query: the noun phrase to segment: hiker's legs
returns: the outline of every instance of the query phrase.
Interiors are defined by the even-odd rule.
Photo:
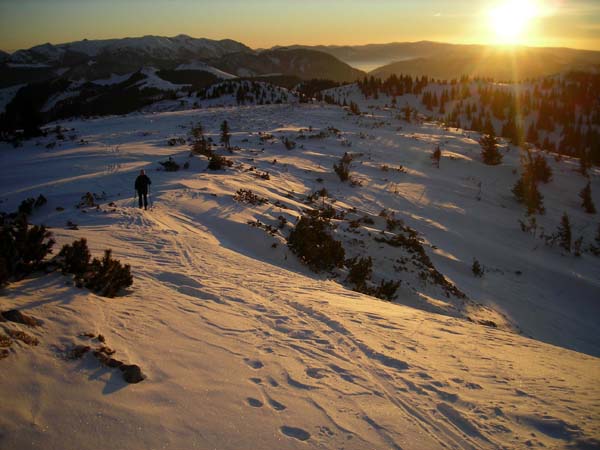
[[[142,200],[142,192],[140,191],[138,191],[138,202],[139,208],[142,208],[143,205]]]
[[[143,198],[144,204],[144,208],[147,209],[148,203],[147,195],[148,194],[144,193]]]

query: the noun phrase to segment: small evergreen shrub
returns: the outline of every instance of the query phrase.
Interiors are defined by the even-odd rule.
[[[33,210],[42,206],[47,203],[47,200],[41,193],[36,199],[32,198],[27,199],[22,201],[18,208],[18,213],[20,214],[31,215],[33,212]]]
[[[473,274],[477,277],[483,277],[484,273],[484,269],[481,265],[477,259],[473,259],[472,270]]]
[[[529,170],[532,174],[534,179],[541,182],[546,183],[550,182],[552,178],[552,171],[545,158],[541,154],[537,154],[533,159],[530,164]]]
[[[563,213],[557,232],[556,236],[560,247],[570,253],[571,251],[572,233],[570,221],[568,215],[565,213]]]
[[[209,161],[208,168],[210,170],[216,171],[225,169],[227,167],[231,167],[233,164],[233,162],[224,157],[220,156],[216,154],[212,154]]]
[[[349,171],[351,160],[352,162],[352,157],[349,153],[345,153],[341,159],[339,164],[334,164],[333,169],[340,179],[340,181],[345,182],[350,179],[350,171]]]
[[[591,196],[591,185],[589,180],[587,184],[578,195],[583,200],[581,205],[585,212],[589,214],[596,214],[596,209]]]
[[[288,150],[292,150],[296,147],[296,143],[286,137],[283,139],[283,143],[286,149]]]
[[[373,263],[371,257],[355,257],[346,261],[346,266],[348,267],[349,271],[346,281],[352,284],[357,291],[364,292],[367,286],[367,281],[371,280]]]
[[[174,161],[170,156],[166,161],[159,161],[159,164],[163,167],[165,171],[170,172],[174,172],[179,170],[180,169],[180,165]]]
[[[396,293],[399,288],[401,284],[401,281],[385,280],[381,280],[380,284],[372,290],[371,295],[381,299],[391,301],[396,298]]]
[[[86,287],[100,295],[111,298],[116,296],[121,289],[131,286],[133,282],[129,264],[123,265],[119,261],[112,258],[112,250],[106,250],[102,259],[95,258],[90,265],[89,269],[83,276],[84,283]]]
[[[91,255],[87,245],[87,240],[84,238],[75,241],[71,244],[65,244],[60,251],[58,256],[62,259],[62,264],[63,272],[70,273],[80,276],[84,274],[88,270],[91,257]]]
[[[245,203],[253,205],[260,205],[268,203],[268,199],[257,195],[251,190],[247,189],[239,189],[233,197],[235,201],[237,201],[241,203]]]
[[[518,202],[524,204],[527,209],[527,213],[530,215],[537,213],[544,214],[545,210],[543,203],[543,196],[539,191],[536,183],[532,176],[528,175],[527,173],[523,173],[521,177],[514,185],[512,191]]]
[[[0,254],[3,260],[5,276],[6,281],[12,277],[20,278],[40,268],[46,256],[50,253],[55,242],[51,237],[51,232],[46,229],[43,225],[29,225],[26,214],[18,214],[14,217],[2,216],[0,232]]]
[[[342,266],[344,262],[345,252],[341,243],[333,238],[330,233],[331,225],[330,221],[322,217],[315,213],[311,214],[309,213],[301,218],[290,234],[288,240],[288,246],[297,256],[315,272],[326,271]]]
[[[497,139],[493,133],[491,133],[483,136],[479,141],[482,148],[482,157],[484,164],[489,165],[497,165],[501,163],[502,159],[502,154],[499,152],[497,147],[498,143]]]
[[[185,145],[186,141],[185,138],[181,137],[175,137],[167,140],[167,144],[170,146],[174,146]]]

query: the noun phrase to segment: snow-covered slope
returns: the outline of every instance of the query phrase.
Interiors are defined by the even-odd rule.
[[[68,285],[58,273],[14,283],[3,291],[1,309],[16,307],[44,321],[34,330],[3,321],[0,328],[21,328],[41,340],[36,348],[14,343],[2,366],[0,436],[1,448],[361,448],[521,448],[541,445],[551,448],[593,448],[600,445],[599,330],[597,321],[600,259],[585,253],[580,259],[544,245],[518,227],[524,211],[510,196],[519,151],[503,147],[504,163],[496,168],[481,165],[476,136],[430,124],[407,124],[394,118],[397,112],[382,109],[372,116],[352,117],[340,108],[317,105],[272,105],[147,114],[63,123],[75,137],[48,151],[45,146],[54,136],[26,143],[23,148],[0,147],[1,209],[14,210],[22,199],[43,193],[49,201],[31,220],[51,226],[60,244],[86,236],[95,255],[110,246],[118,258],[132,266],[136,282],[124,298],[106,299]],[[392,304],[346,289],[342,271],[334,280],[309,272],[284,245],[284,236],[304,207],[308,194],[325,187],[329,193],[325,201],[341,212],[354,208],[375,222],[358,226],[355,245],[344,239],[349,252],[370,252],[387,257],[390,250],[374,245],[369,236],[383,236],[377,216],[384,207],[422,234],[427,252],[436,267],[472,299],[500,312],[524,335],[468,322],[457,307],[461,303],[427,281],[420,283],[410,271],[395,271],[385,258],[376,261],[375,276],[405,280]],[[539,219],[550,231],[565,210],[578,233],[593,240],[593,222],[579,208],[576,195],[584,181],[568,159],[552,165],[555,180],[543,189],[548,213]],[[215,142],[222,120],[229,120],[235,153],[219,152],[234,161],[234,167],[223,172],[209,172],[202,157],[189,158],[189,147],[168,147],[168,138],[185,136],[198,121]],[[125,385],[118,370],[102,367],[91,354],[78,361],[66,361],[64,355],[75,344],[98,345],[82,333],[102,334],[121,359],[140,365],[148,379],[137,385]],[[142,167],[152,177],[153,210],[145,212],[132,207],[133,178]],[[331,169],[345,152],[355,153],[350,172],[362,186],[343,185]],[[100,209],[74,209],[83,192],[106,193]],[[243,187],[270,201],[254,206],[234,201],[234,193]],[[168,155],[191,168],[173,173],[155,171]],[[289,223],[271,235],[247,221],[276,226],[281,215]],[[470,271],[474,256],[488,269],[483,278],[475,278]],[[430,154],[438,143],[443,151],[440,169],[431,165]],[[593,200],[600,205],[598,169],[592,172]],[[340,220],[336,236],[342,238],[349,223]],[[295,149],[285,149],[284,138],[295,141]],[[65,229],[68,219],[78,224],[78,230]]]
[[[179,65],[175,70],[182,70],[201,71],[211,73],[219,78],[224,79],[232,79],[236,78],[236,76],[226,72],[224,72],[211,66],[205,63],[198,61],[193,62]]]

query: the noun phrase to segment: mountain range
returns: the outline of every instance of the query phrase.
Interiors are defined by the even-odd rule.
[[[12,53],[0,52],[0,88],[62,76],[73,79],[90,81],[134,72],[144,67],[154,67],[161,70],[173,70],[185,64],[195,72],[223,72],[225,76],[253,77],[277,74],[297,77],[301,79],[330,79],[337,82],[350,82],[368,75],[384,78],[396,74],[451,79],[466,75],[506,80],[530,78],[550,75],[571,70],[597,70],[600,66],[600,52],[562,48],[540,48],[528,47],[506,48],[477,45],[460,45],[427,41],[349,46],[307,46],[297,45],[257,50],[230,39],[215,40],[180,35],[173,37],[149,36],[130,38],[99,40],[85,40],[55,45],[48,43]]]
[[[356,46],[303,46],[297,45],[277,48],[298,49],[309,49],[330,54],[352,66],[365,70],[375,77],[385,78],[392,74],[405,74],[415,76],[426,76],[445,79],[458,78],[463,75],[489,77],[499,80],[508,80],[529,78],[552,75],[571,70],[588,70],[592,68],[597,70],[600,66],[600,52],[565,48],[541,47],[500,47],[477,45],[466,45],[442,43],[427,41],[414,42],[360,45]]]

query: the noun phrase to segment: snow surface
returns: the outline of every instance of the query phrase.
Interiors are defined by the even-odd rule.
[[[120,75],[112,73],[110,77],[102,79],[93,80],[91,83],[104,86],[108,86],[118,84],[123,82],[130,78],[134,73],[127,73]]]
[[[44,321],[42,327],[26,330],[41,341],[36,348],[14,343],[9,357],[1,361],[0,447],[12,449],[267,448],[469,448],[594,448],[600,444],[600,333],[599,324],[600,260],[585,253],[580,259],[548,247],[518,227],[523,211],[510,195],[519,158],[516,148],[503,147],[504,162],[496,168],[482,165],[476,135],[427,123],[410,125],[393,118],[398,112],[383,108],[366,117],[350,116],[340,108],[317,105],[273,105],[143,114],[60,123],[89,143],[63,142],[50,152],[44,148],[53,136],[26,143],[24,148],[0,147],[0,208],[13,211],[24,198],[44,193],[49,202],[31,220],[51,226],[59,245],[86,236],[94,255],[112,247],[116,257],[131,265],[136,282],[126,296],[108,300],[71,286],[58,274],[26,279],[3,290],[2,309],[16,307]],[[423,234],[433,264],[472,299],[505,315],[510,326],[500,330],[468,322],[438,288],[422,284],[402,285],[396,302],[385,302],[346,289],[341,276],[333,280],[310,273],[285,246],[281,234],[272,236],[247,224],[250,219],[274,224],[280,214],[293,221],[304,206],[305,195],[325,186],[340,208],[352,207],[374,217],[385,207]],[[579,209],[577,194],[585,180],[575,172],[576,162],[551,163],[555,179],[541,188],[548,212],[538,220],[550,230],[567,210],[577,233],[592,238],[596,223]],[[234,167],[223,172],[207,172],[204,158],[189,158],[189,147],[168,147],[168,137],[186,137],[191,125],[201,122],[209,137],[218,142],[219,125],[225,118],[233,131]],[[141,366],[148,379],[137,385],[125,385],[118,370],[101,367],[91,354],[78,361],[65,361],[63,352],[75,344],[90,344],[81,332],[101,333],[120,358]],[[152,177],[153,210],[145,212],[133,207],[133,178],[142,167]],[[339,182],[331,168],[347,150],[359,154],[350,170],[363,184],[354,188]],[[243,187],[271,200],[258,207],[237,203],[231,196]],[[86,191],[107,194],[100,209],[80,210],[73,207]],[[154,170],[168,156],[190,163],[190,169],[170,174]],[[475,256],[489,269],[483,278],[474,278],[469,267]],[[600,172],[592,172],[593,201],[600,206]],[[444,150],[440,168],[433,167],[429,156],[438,143]],[[412,281],[410,273],[394,273],[382,260],[374,270]],[[382,164],[405,167],[406,172],[381,171]],[[297,148],[285,150],[283,136],[295,140]],[[78,231],[64,228],[68,219],[80,225]],[[367,232],[378,233],[379,223],[358,237],[368,241]],[[325,133],[328,127],[336,127],[341,133]],[[268,170],[270,180],[255,176]],[[20,327],[5,321],[0,328]]]
[[[175,70],[194,70],[207,72],[212,74],[222,79],[232,79],[237,78],[236,76],[226,72],[220,70],[205,63],[199,61],[195,61],[195,62],[184,64],[179,65]]]
[[[161,78],[157,75],[158,69],[151,67],[145,67],[140,70],[141,73],[147,77],[134,85],[139,88],[137,89],[152,88],[157,89],[165,91],[176,91],[186,86],[191,86],[188,84],[175,84]]]

